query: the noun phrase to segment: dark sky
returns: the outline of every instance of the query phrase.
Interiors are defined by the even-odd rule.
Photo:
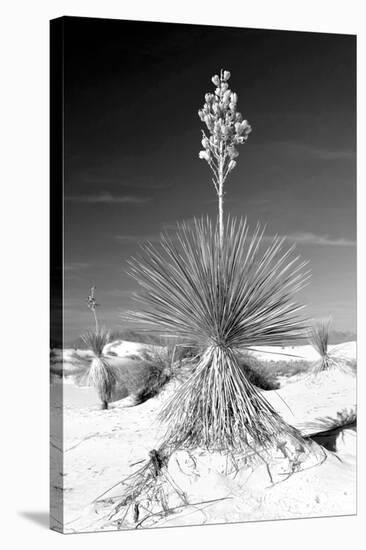
[[[198,159],[202,124],[197,114],[204,101],[204,94],[214,89],[210,79],[222,67],[231,71],[230,87],[239,95],[238,109],[254,128],[247,143],[239,149],[238,165],[227,181],[226,213],[247,217],[251,225],[259,221],[267,225],[267,235],[287,235],[290,243],[296,242],[299,253],[309,261],[313,273],[311,283],[301,294],[309,315],[316,317],[331,315],[335,329],[354,331],[356,322],[355,299],[356,248],[355,99],[355,40],[352,36],[75,18],[65,18],[65,339],[73,339],[93,324],[86,302],[89,287],[96,284],[100,321],[114,329],[123,328],[118,314],[131,306],[131,291],[137,288],[125,273],[126,261],[145,239],[156,240],[161,230],[177,221],[207,214],[215,216],[217,207],[209,169],[205,162]]]

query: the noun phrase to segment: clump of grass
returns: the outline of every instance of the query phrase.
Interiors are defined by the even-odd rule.
[[[311,368],[311,363],[303,359],[298,360],[291,360],[269,361],[269,368],[271,368],[277,377],[283,376],[289,378],[297,375],[304,374],[308,373]]]
[[[251,354],[247,353],[243,353],[238,356],[240,368],[242,369],[246,377],[250,383],[259,388],[266,391],[279,389],[280,385],[278,381],[278,375],[276,371],[262,362],[260,361]]]
[[[158,385],[162,379],[164,384],[173,379],[182,382],[190,375],[198,361],[199,356],[199,351],[197,347],[193,346],[182,345],[177,339],[165,339],[166,345],[162,346],[153,346],[149,349],[144,350],[140,355],[146,364],[152,370],[152,374],[158,367]]]
[[[241,353],[239,356],[240,365],[250,382],[261,389],[266,391],[279,389],[280,385],[280,378],[290,378],[299,375],[308,373],[312,367],[312,363],[303,359],[297,360],[265,360],[267,361],[258,360],[253,354],[245,353]]]

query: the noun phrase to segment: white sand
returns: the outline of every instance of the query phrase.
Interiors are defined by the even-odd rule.
[[[89,505],[96,497],[131,473],[135,468],[133,464],[146,458],[150,450],[158,447],[162,434],[156,418],[162,403],[174,391],[171,383],[159,396],[135,407],[125,409],[126,400],[115,402],[108,411],[100,411],[97,396],[92,388],[79,388],[67,383],[64,387],[64,462],[63,483],[65,532],[86,531],[102,528],[100,518]],[[355,513],[355,430],[346,428],[339,437],[336,444],[338,457],[332,452],[327,453],[327,460],[321,465],[296,474],[269,489],[268,473],[263,465],[251,473],[249,483],[246,473],[234,480],[213,469],[209,476],[200,474],[204,484],[192,491],[192,495],[202,500],[212,498],[212,494],[223,496],[228,494],[233,498],[206,506],[204,511],[190,508],[160,521],[159,525],[173,525],[317,516]],[[349,422],[356,410],[356,397],[355,378],[352,374],[339,373],[332,375],[322,375],[315,381],[305,377],[276,391],[265,392],[265,396],[287,421],[302,430],[303,434],[312,434]],[[142,345],[124,342],[117,345],[110,345],[110,349],[120,356],[138,352]],[[281,349],[285,355],[296,355],[308,359],[312,358],[310,346]],[[355,342],[333,347],[334,351],[352,359],[355,352]],[[258,349],[258,356],[266,359],[268,348]],[[60,409],[54,409],[53,416],[60,413]],[[54,444],[60,446],[61,442],[55,439]],[[276,356],[270,354],[270,361]]]
[[[299,346],[289,346],[285,347],[271,346],[252,347],[251,349],[254,355],[259,359],[267,361],[280,361],[285,360],[298,361],[302,360],[309,361],[316,361],[319,357],[315,349],[310,345],[303,345]],[[329,352],[341,358],[350,359],[356,358],[356,342],[348,342],[340,344],[334,345],[329,345]]]

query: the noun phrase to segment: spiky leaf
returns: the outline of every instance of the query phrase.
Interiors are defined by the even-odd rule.
[[[207,219],[195,219],[192,224],[181,223],[175,236],[162,235],[160,245],[145,244],[140,257],[130,262],[130,273],[139,283],[140,291],[137,297],[139,310],[126,314],[129,320],[137,321],[148,330],[181,338],[193,344],[248,348],[259,345],[279,345],[306,336],[307,324],[300,314],[302,307],[294,299],[294,294],[303,287],[309,275],[304,270],[305,263],[293,254],[293,247],[283,251],[284,238],[274,237],[270,245],[266,245],[262,230],[259,225],[251,236],[246,220],[228,219],[224,229],[224,241],[221,249],[218,227]]]

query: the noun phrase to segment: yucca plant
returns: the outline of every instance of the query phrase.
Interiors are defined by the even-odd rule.
[[[81,337],[88,349],[92,350],[94,357],[86,376],[87,383],[94,386],[102,403],[102,409],[107,409],[112,398],[112,394],[118,381],[117,371],[110,364],[107,357],[103,355],[104,347],[110,342],[110,334],[105,328],[99,328],[98,318],[96,312],[96,307],[100,304],[96,304],[95,293],[96,288],[93,286],[90,291],[87,302],[89,308],[93,314],[95,322],[95,331],[88,331]]]
[[[314,370],[317,372],[329,370],[332,366],[336,366],[338,362],[329,352],[329,336],[330,318],[327,319],[317,320],[312,325],[310,330],[309,341],[319,355],[319,360],[315,362]]]
[[[216,87],[214,94],[206,94],[204,107],[198,113],[208,128],[209,137],[203,132],[201,158],[207,161],[213,173],[213,182],[218,198],[218,218],[214,223],[207,218],[179,224],[175,234],[163,233],[158,244],[146,243],[137,257],[131,259],[129,273],[139,283],[140,291],[135,296],[140,308],[123,315],[125,320],[136,322],[140,332],[176,339],[182,344],[199,350],[197,361],[184,381],[160,412],[160,420],[166,424],[166,434],[158,449],[150,452],[150,457],[140,470],[125,480],[125,490],[112,515],[123,509],[122,525],[133,502],[138,498],[150,503],[146,508],[147,518],[171,512],[167,504],[167,487],[177,487],[171,478],[164,478],[169,458],[176,448],[202,448],[227,452],[237,466],[236,450],[247,460],[265,460],[271,478],[268,462],[261,452],[274,446],[288,458],[309,448],[297,430],[287,424],[267,401],[260,390],[250,383],[241,364],[243,352],[250,352],[255,345],[280,345],[308,336],[308,323],[301,313],[302,307],[293,297],[306,283],[309,276],[302,261],[294,253],[294,247],[286,249],[283,238],[274,237],[269,244],[263,237],[264,230],[258,225],[252,234],[245,219],[223,219],[224,182],[235,167],[238,154],[236,146],[246,141],[251,128],[237,110],[237,95],[228,88],[229,71],[222,71],[211,79]],[[292,444],[289,455],[286,449],[290,439]],[[156,503],[160,502],[162,510],[156,511]],[[183,502],[187,505],[187,496],[183,495]]]
[[[249,382],[240,366],[237,351],[260,345],[277,345],[306,336],[307,324],[300,314],[301,306],[293,300],[293,296],[306,282],[308,274],[299,258],[293,255],[293,248],[283,251],[283,238],[275,237],[268,246],[264,246],[263,231],[259,225],[251,236],[246,220],[228,219],[225,224],[223,213],[223,187],[227,177],[236,165],[237,145],[245,142],[252,128],[237,110],[238,95],[229,89],[230,71],[222,71],[211,79],[216,87],[214,94],[206,94],[204,107],[199,111],[199,118],[205,122],[210,137],[203,132],[201,158],[207,161],[213,173],[213,183],[218,197],[219,207],[217,223],[213,223],[208,219],[194,220],[192,224],[181,223],[175,236],[162,235],[160,245],[154,246],[150,243],[142,247],[142,255],[130,262],[131,274],[139,283],[141,290],[138,298],[141,311],[129,313],[128,319],[137,321],[151,331],[180,338],[188,344],[205,349],[193,373],[162,411],[161,418],[168,425],[166,441],[179,446],[203,446],[209,448],[230,449],[253,444],[265,445],[273,443],[283,432],[297,435],[293,429],[286,425],[257,389]]]
[[[102,403],[102,409],[108,409],[108,405],[111,400],[113,391],[118,381],[117,371],[110,364],[107,357],[103,355],[103,350],[105,346],[109,341],[109,332],[102,328],[97,331],[88,331],[82,338],[88,348],[92,350],[94,356],[87,374],[87,381],[89,384],[94,386]]]
[[[304,335],[307,325],[299,314],[301,307],[291,298],[306,282],[308,275],[298,257],[292,257],[293,248],[283,251],[283,239],[275,237],[270,245],[263,248],[263,231],[258,226],[251,236],[246,220],[228,220],[224,227],[224,240],[221,248],[219,226],[208,219],[194,220],[193,224],[180,224],[175,238],[163,234],[159,246],[145,245],[139,258],[130,261],[130,274],[140,283],[141,291],[137,297],[140,308],[138,312],[129,312],[128,319],[137,321],[147,330],[161,334],[177,336],[188,344],[206,348],[192,376],[184,383],[161,413],[161,419],[168,424],[167,440],[178,446],[200,446],[225,449],[253,443],[264,445],[271,442],[284,431],[291,432],[258,390],[249,382],[240,366],[237,351],[260,345],[279,345],[286,341],[292,341]]]

